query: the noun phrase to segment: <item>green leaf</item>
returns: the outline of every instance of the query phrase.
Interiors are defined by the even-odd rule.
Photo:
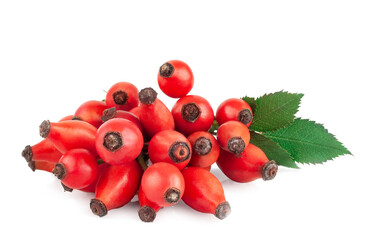
[[[280,145],[272,140],[267,138],[264,136],[260,134],[250,131],[250,143],[258,147],[265,153],[269,160],[273,160],[279,165],[292,168],[298,168],[292,157],[287,151],[280,147]]]
[[[255,99],[255,98],[250,97],[246,96],[244,97],[241,98],[241,99],[248,103],[252,110],[254,116],[254,114],[256,109],[257,103]]]
[[[215,120],[217,119],[215,119],[211,127],[208,132],[214,135],[216,134],[219,127],[218,122]]]
[[[256,110],[253,119],[253,121],[250,126],[250,129],[255,131],[262,132],[272,131],[277,130],[284,127],[293,121],[298,110],[301,99],[303,96],[303,94],[297,94],[282,91],[274,93],[268,94],[261,97],[257,98],[256,103],[257,101]]]
[[[347,148],[346,148],[330,133],[322,125],[306,119],[297,118],[293,123],[283,128],[276,131],[263,133],[263,135],[277,143],[284,149],[288,151],[294,159],[294,161],[301,163],[310,163],[315,164],[325,162],[341,155],[347,154],[351,154]]]

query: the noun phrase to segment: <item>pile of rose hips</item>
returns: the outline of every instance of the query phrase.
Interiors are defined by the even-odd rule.
[[[189,207],[201,212],[214,214],[219,219],[225,218],[230,212],[230,206],[225,198],[223,188],[220,182],[210,171],[211,165],[216,163],[226,176],[237,182],[249,182],[259,178],[269,180],[275,177],[278,168],[274,161],[269,161],[263,151],[250,143],[250,134],[248,128],[252,121],[253,115],[251,108],[244,100],[231,98],[225,101],[217,108],[216,115],[207,100],[198,95],[187,95],[193,87],[194,79],[190,67],[182,61],[173,60],[165,63],[159,68],[158,81],[161,90],[168,96],[179,99],[170,111],[162,101],[157,98],[157,93],[151,88],[146,88],[139,91],[133,84],[126,82],[118,82],[110,88],[104,101],[88,101],[82,104],[73,115],[64,118],[57,122],[43,121],[39,128],[44,140],[32,146],[26,146],[22,154],[33,171],[37,169],[51,172],[60,180],[65,190],[70,191],[75,189],[96,194],[89,204],[93,214],[103,217],[109,210],[125,206],[137,193],[141,207],[138,212],[140,219],[146,222],[152,222],[161,208],[176,205],[181,198]],[[215,137],[208,131],[216,118],[219,126]]]

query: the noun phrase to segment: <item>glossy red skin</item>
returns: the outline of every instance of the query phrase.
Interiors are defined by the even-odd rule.
[[[119,118],[114,118],[102,124],[97,133],[95,144],[96,149],[101,159],[107,163],[112,165],[116,165],[123,164],[133,161],[137,158],[141,151],[143,146],[144,141],[142,133],[136,125],[130,121],[125,119]],[[123,146],[117,150],[113,152],[106,149],[103,144],[105,135],[109,132],[118,132],[122,136]]]
[[[245,109],[249,109],[253,117],[253,113],[251,108],[249,104],[243,100],[241,99],[232,98],[226,100],[220,104],[216,112],[216,119],[219,125],[232,120],[239,121],[239,112]],[[251,120],[248,124],[244,124],[248,127],[249,127],[252,121]]]
[[[87,150],[83,149],[72,149],[67,152],[63,155],[59,161],[64,167],[66,172],[65,176],[62,180],[62,183],[68,187],[74,189],[80,189],[85,187],[91,184],[95,180],[98,175],[98,166],[97,161],[94,155]]]
[[[63,121],[72,120],[74,117],[74,115],[70,115],[66,116],[59,120],[59,122]]]
[[[81,120],[89,123],[98,128],[103,122],[101,119],[102,114],[103,116],[103,111],[108,108],[107,107],[106,103],[101,101],[92,100],[86,102],[79,106],[74,115],[74,117],[80,118]]]
[[[189,95],[179,99],[175,104],[172,109],[172,114],[174,119],[176,130],[187,136],[195,132],[200,131],[208,131],[212,125],[214,120],[214,114],[213,110],[211,106],[207,100],[199,96],[195,95]],[[188,122],[183,118],[181,113],[183,105],[187,104],[190,103],[195,103],[201,111],[201,113],[197,120],[193,122]]]
[[[53,171],[55,164],[55,162],[43,161],[34,161],[34,169],[36,170],[40,170],[48,172],[52,173],[51,172]]]
[[[120,118],[128,120],[134,123],[139,129],[143,134],[144,131],[141,124],[139,119],[132,113],[128,111],[121,110],[117,110],[114,118]]]
[[[198,131],[188,136],[188,139],[192,147],[192,156],[190,161],[188,165],[197,167],[206,168],[210,167],[212,164],[216,162],[220,153],[220,147],[217,142],[215,138],[210,133],[202,131]],[[204,137],[210,139],[212,145],[212,149],[209,153],[205,155],[201,155],[197,153],[194,149],[194,145],[195,143],[200,137]]]
[[[72,149],[79,148],[87,149],[97,157],[97,153],[95,147],[95,142],[96,138],[97,130],[94,126],[88,123],[83,121],[67,120],[68,121],[56,122],[51,122],[50,131],[46,139],[52,142],[57,149],[63,154]]]
[[[158,212],[162,207],[155,203],[149,200],[144,193],[142,189],[141,184],[138,191],[138,198],[140,205],[140,207],[147,206],[151,208],[156,212]]]
[[[140,107],[138,106],[130,110],[128,111],[133,114],[139,119],[140,119]]]
[[[181,193],[180,196],[181,198],[184,193],[185,189],[185,184],[183,176],[178,168],[171,164],[164,162],[160,162],[152,165],[146,169],[142,177],[141,184],[143,191],[148,199],[153,202],[160,206],[164,207],[169,206],[176,204],[177,203],[167,203],[164,199],[164,195],[166,191],[170,188],[174,188],[179,189]]]
[[[164,93],[170,97],[175,98],[179,98],[187,95],[193,87],[194,83],[194,77],[191,68],[185,63],[181,61],[177,60],[167,61],[174,67],[174,71],[171,76],[167,78],[163,77],[158,72],[158,83],[160,88]]]
[[[241,137],[245,144],[245,148],[249,144],[250,140],[250,133],[248,128],[242,123],[238,121],[228,121],[220,126],[217,131],[217,141],[221,148],[227,151],[229,151],[228,147],[227,147],[229,139],[233,137]]]
[[[105,101],[107,108],[116,107],[117,110],[123,110],[128,111],[133,108],[138,106],[139,102],[138,95],[138,89],[133,84],[126,82],[119,82],[115,84],[108,90]],[[122,105],[120,105],[115,103],[113,97],[113,93],[120,90],[121,90],[127,93],[128,95],[128,99],[126,103]]]
[[[86,192],[94,193],[96,188],[96,186],[98,182],[101,175],[107,170],[110,165],[106,163],[103,163],[98,165],[98,175],[92,183],[85,187],[79,190]]]
[[[197,167],[188,167],[182,171],[186,185],[185,192],[182,199],[187,205],[196,210],[200,212],[214,214],[218,205],[226,201],[223,188],[219,180],[211,173],[205,169]]]
[[[153,137],[157,133],[164,130],[174,130],[175,125],[174,120],[172,114],[168,108],[167,108],[163,102],[158,99],[157,98],[153,104],[146,104],[140,103],[140,121],[144,129],[149,137]]]
[[[132,161],[132,162],[117,166],[110,165],[105,172],[101,175],[99,180],[96,186],[95,198],[103,202],[108,210],[109,210],[121,207],[130,202],[137,192],[140,182],[142,174],[142,170],[137,161]]]
[[[186,137],[180,133],[176,131],[172,130],[166,130],[158,133],[150,140],[148,150],[149,156],[152,163],[164,162],[172,164],[176,166],[180,170],[187,166],[191,158],[192,154],[192,148],[190,143]],[[184,161],[179,163],[175,163],[169,156],[169,151],[171,146],[177,141],[182,142],[186,142],[189,147],[190,153],[190,157]]]
[[[32,161],[47,161],[55,163],[57,163],[62,156],[63,154],[58,150],[57,149],[52,142],[46,139],[43,139],[43,140],[36,144],[31,147],[32,149]]]
[[[216,162],[218,166],[227,177],[234,181],[244,183],[253,181],[257,179],[262,178],[262,169],[264,165],[269,161],[267,157],[263,151],[259,148],[252,144],[249,144],[241,155],[235,155],[226,151],[221,150],[219,158],[217,162]]]

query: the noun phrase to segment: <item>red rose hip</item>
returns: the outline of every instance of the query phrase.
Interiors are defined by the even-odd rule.
[[[131,162],[117,166],[108,166],[107,170],[101,175],[99,180],[96,186],[95,193],[95,198],[91,200],[90,204],[90,208],[93,213],[98,216],[101,217],[105,216],[109,210],[119,208],[125,205],[130,202],[135,195],[138,189],[140,182],[142,174],[142,170],[140,166],[135,160]]]
[[[249,127],[253,119],[253,115],[252,110],[248,103],[241,99],[231,98],[232,99],[227,99],[227,100],[220,104],[216,112],[216,119],[219,125],[232,120],[239,121],[241,122],[248,127]]]
[[[83,149],[73,149],[66,152],[61,158],[52,171],[57,178],[61,180],[63,184],[70,188],[75,189],[80,189],[85,187],[89,185],[94,181],[98,174],[98,166],[97,161],[94,155],[87,150]]]
[[[188,139],[191,144],[192,148],[192,156],[188,166],[192,166],[206,168],[211,166],[211,165],[217,161],[220,152],[220,148],[216,140],[210,133],[202,131],[198,131],[188,136]]]
[[[248,129],[245,125],[238,121],[228,121],[220,126],[218,129],[217,134],[217,141],[221,148],[234,154],[241,154],[249,143],[250,139],[250,133]]]
[[[103,113],[103,112],[107,107],[105,103],[101,101],[92,100],[84,103],[77,109],[74,115],[73,120],[79,120],[87,122],[91,124],[97,128],[103,123],[101,117]]]
[[[151,201],[162,207],[174,205],[179,201],[184,193],[185,187],[185,183],[182,174],[178,168],[171,164],[163,162],[159,162],[152,165],[146,169],[142,177],[141,184],[142,189],[147,198]]]
[[[142,125],[147,134],[152,137],[157,133],[164,130],[174,130],[174,121],[173,117],[171,113],[164,103],[157,98],[157,94],[155,90],[151,88],[146,88],[141,90],[139,94],[140,104],[139,109],[140,107],[140,114],[139,118]]]
[[[156,214],[162,207],[155,203],[150,201],[146,196],[143,191],[141,185],[138,191],[138,197],[140,205],[140,208],[138,212],[139,218],[144,222],[153,222],[156,217]]]
[[[181,61],[177,60],[173,60],[165,63],[160,67],[158,75],[158,83],[160,88],[164,93],[170,97],[175,98],[179,98],[184,96],[188,94],[192,88],[194,83],[194,79],[192,71],[189,66],[185,63]]]
[[[226,217],[230,214],[231,210],[229,203],[226,201],[223,188],[219,180],[211,173],[205,169],[197,167],[188,167],[182,171],[186,186],[185,192],[182,199],[187,205],[196,210],[200,212],[214,214],[217,218],[222,219]]]
[[[117,165],[127,163],[133,161],[137,158],[141,151],[144,143],[142,134],[138,127],[135,124],[128,120],[120,118],[114,118],[104,123],[98,130],[95,143],[96,149],[100,157],[107,163],[113,165]]]
[[[190,143],[186,137],[180,133],[176,131],[172,130],[166,130],[158,133],[151,139],[149,143],[148,150],[149,156],[152,163],[165,162],[175,165],[180,170],[184,168],[189,162],[191,158],[192,149]]]
[[[208,131],[213,123],[214,119],[214,113],[211,106],[207,100],[202,97],[195,95],[189,95],[179,99],[175,104],[172,109],[172,114],[174,119],[176,130],[184,134],[184,135],[188,135],[194,132],[201,131]]]
[[[244,151],[241,155],[235,155],[223,150],[221,150],[219,158],[217,162],[216,162],[218,166],[227,177],[234,181],[244,183],[253,181],[259,178],[266,180],[270,180],[275,177],[278,169],[277,164],[273,161],[269,161],[267,157],[263,151],[259,148],[252,144],[248,144],[248,145]]]
[[[133,108],[137,106],[138,106],[139,101],[138,100],[138,89],[133,84],[126,82],[119,82],[115,84],[108,90],[105,101],[108,108],[114,107],[118,110],[123,110],[128,111]]]

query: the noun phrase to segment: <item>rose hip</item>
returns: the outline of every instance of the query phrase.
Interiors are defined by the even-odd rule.
[[[96,186],[95,194],[95,198],[91,200],[90,205],[91,211],[96,215],[101,217],[106,215],[109,210],[121,207],[125,205],[132,200],[136,193],[138,189],[140,182],[142,174],[142,170],[136,160],[131,162],[117,166],[109,166],[105,172],[101,175],[99,180]]]
[[[95,192],[95,189],[101,175],[103,175],[106,170],[107,170],[110,165],[106,163],[102,163],[98,165],[98,175],[92,183],[87,186],[83,188],[79,189],[80,190],[84,192],[88,192],[93,193]]]
[[[139,94],[140,104],[140,121],[148,136],[153,137],[157,133],[164,130],[174,130],[174,121],[173,117],[171,113],[164,103],[157,98],[157,94],[154,89],[150,88],[146,88],[141,90]]]
[[[248,144],[248,145],[244,151],[241,155],[235,155],[230,153],[226,151],[221,150],[219,158],[217,162],[216,162],[218,166],[227,177],[234,181],[239,182],[250,182],[255,180],[259,178],[263,178],[265,180],[269,180],[273,179],[276,175],[278,169],[277,164],[273,161],[269,161],[267,157],[263,151],[259,148],[252,144]]]
[[[179,169],[173,165],[168,163],[163,162],[159,162],[152,165],[146,169],[142,177],[141,184],[142,189],[147,198],[158,205],[164,207],[174,205],[179,201],[184,193],[185,187],[185,183],[182,175]]]
[[[141,124],[138,118],[132,113],[127,111],[121,110],[116,110],[115,106],[104,110],[102,115],[101,118],[103,122],[105,122],[111,119],[118,118],[120,118],[128,120],[134,123],[140,130],[143,134],[143,129]]]
[[[172,114],[174,119],[176,130],[180,132],[185,135],[188,135],[194,132],[199,131],[208,131],[213,123],[214,119],[214,113],[211,106],[207,100],[202,97],[195,95],[189,95],[179,99],[175,104],[172,109]]]
[[[186,137],[180,133],[176,131],[172,130],[166,130],[158,133],[151,139],[149,143],[148,150],[149,156],[152,163],[165,162],[175,165],[179,170],[183,169],[189,162],[191,158],[192,149],[190,143]]]
[[[186,185],[185,192],[182,199],[187,205],[196,210],[200,212],[214,214],[218,219],[223,219],[229,215],[231,210],[229,203],[225,199],[224,191],[222,186],[219,180],[211,173],[205,169],[197,167],[188,167],[182,171]]]
[[[227,99],[227,100],[220,104],[216,112],[216,119],[219,125],[232,120],[239,121],[241,122],[248,127],[249,127],[253,119],[253,115],[252,110],[249,104],[243,100],[242,99],[230,98],[232,99]]]
[[[138,212],[139,218],[144,222],[153,222],[156,217],[156,214],[162,207],[155,203],[150,201],[143,192],[141,185],[138,191],[138,197],[140,205],[140,208]]]
[[[47,120],[42,122],[39,128],[41,137],[45,138],[54,144],[55,147],[63,154],[72,149],[79,148],[87,149],[96,156],[95,142],[97,130],[94,126],[88,123],[83,121],[79,121],[71,120],[59,122],[51,122]]]
[[[92,100],[84,103],[77,109],[74,115],[73,120],[79,120],[87,122],[91,124],[97,128],[103,123],[101,117],[103,113],[103,112],[107,107],[105,103],[101,101]]]
[[[98,130],[95,143],[96,149],[100,157],[107,163],[112,165],[116,165],[123,164],[129,162],[134,161],[140,153],[142,149],[144,141],[142,134],[138,127],[135,124],[128,120],[120,118],[114,118],[104,123]]]
[[[123,110],[128,111],[133,108],[137,106],[138,106],[138,89],[133,84],[126,82],[120,82],[115,84],[108,90],[105,101],[108,108],[114,107],[118,110]]]
[[[98,168],[97,161],[94,155],[87,150],[83,149],[73,149],[66,152],[61,158],[52,171],[57,178],[61,180],[63,184],[70,188],[75,189],[80,189],[85,187],[91,184],[96,178],[98,174]]]
[[[221,148],[234,154],[241,154],[249,143],[250,139],[250,133],[248,129],[245,125],[238,121],[228,121],[220,126],[218,129],[217,134],[217,141]]]
[[[53,143],[50,140],[44,139],[43,140],[36,144],[32,146],[28,145],[25,148],[22,152],[22,156],[26,159],[27,162],[36,161],[47,161],[56,163],[61,158],[62,154],[61,152],[57,150]]]
[[[189,66],[185,63],[181,61],[177,60],[172,60],[165,63],[160,67],[158,75],[158,83],[161,90],[167,95],[173,98],[179,98],[184,96],[188,94],[192,88],[194,83],[194,79],[192,71]]]
[[[52,172],[52,171],[54,168],[56,163],[55,162],[43,161],[29,161],[28,164],[32,171],[39,170],[40,170],[48,172]]]
[[[188,139],[192,147],[192,156],[188,166],[192,166],[205,168],[210,166],[217,161],[220,152],[220,148],[216,140],[210,133],[202,131],[198,131],[188,136]]]

